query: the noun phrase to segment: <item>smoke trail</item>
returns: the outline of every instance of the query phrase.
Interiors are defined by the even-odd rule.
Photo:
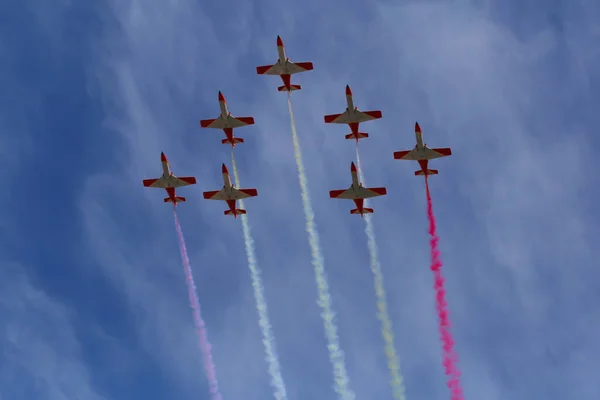
[[[177,212],[174,207],[174,218],[179,241],[181,255],[184,266],[190,304],[193,311],[193,316],[201,351],[203,356],[204,366],[209,384],[209,388],[212,400],[222,400],[222,396],[219,390],[215,366],[213,362],[211,351],[211,346],[208,340],[205,324],[201,316],[199,301],[196,292],[196,287],[194,282],[186,247]]]
[[[327,278],[324,266],[324,260],[320,249],[318,232],[317,232],[304,166],[302,159],[301,150],[296,129],[291,100],[291,94],[288,92],[288,103],[294,150],[294,154],[298,170],[298,174],[303,203],[303,207],[306,221],[306,230],[309,236],[309,243],[311,248],[312,258],[319,295],[319,299],[318,303],[322,309],[321,315],[324,322],[325,332],[328,343],[329,357],[332,364],[335,381],[335,389],[342,400],[353,400],[356,396],[349,388],[349,380],[346,369],[343,350],[341,350],[337,333],[337,327],[334,322],[335,314],[332,307]]]
[[[374,277],[378,311],[378,317],[382,325],[382,334],[385,344],[384,350],[388,361],[388,367],[391,378],[389,382],[393,392],[394,399],[399,400],[406,400],[405,388],[400,370],[400,363],[396,351],[394,343],[394,333],[391,319],[388,313],[383,274],[381,269],[381,265],[378,259],[378,251],[374,229],[370,213],[365,216],[365,232],[367,236],[368,246],[370,257],[370,266]],[[359,152],[357,143],[356,154],[360,181],[366,186],[362,169]]]
[[[276,350],[275,340],[269,319],[267,305],[265,298],[260,269],[257,263],[255,254],[254,241],[252,237],[250,225],[246,215],[242,213],[241,218],[246,252],[251,275],[252,284],[256,301],[256,305],[259,315],[259,324],[263,337],[263,343],[265,347],[266,357],[268,364],[269,373],[271,377],[271,384],[275,390],[274,396],[278,400],[287,400],[287,395]],[[232,162],[234,174],[235,184],[239,188],[240,182],[235,158],[233,148],[232,150]],[[244,208],[242,200],[239,200],[240,208]]]
[[[441,259],[441,254],[438,247],[439,238],[437,234],[436,220],[434,214],[427,176],[425,179],[426,186],[427,204],[427,211],[429,223],[429,229],[431,253],[431,264],[430,268],[434,273],[436,296],[436,308],[439,320],[439,330],[443,345],[443,363],[446,374],[448,378],[447,385],[451,392],[451,400],[464,400],[460,379],[460,371],[458,367],[458,357],[454,350],[454,341],[450,329],[450,324],[448,306],[446,299],[445,282],[441,269],[443,265]]]

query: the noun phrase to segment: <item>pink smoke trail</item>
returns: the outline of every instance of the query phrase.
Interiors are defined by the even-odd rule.
[[[199,341],[199,345],[203,356],[204,367],[208,381],[212,400],[222,400],[222,396],[219,390],[215,366],[213,362],[211,351],[211,346],[208,340],[205,324],[201,316],[199,301],[196,292],[196,287],[194,282],[186,247],[179,219],[175,209],[174,210],[174,218],[179,241],[181,255],[184,266],[190,304],[193,311],[193,317]]]
[[[427,205],[427,209],[429,224],[429,229],[431,253],[431,264],[430,268],[434,274],[436,297],[436,308],[439,320],[439,329],[443,347],[443,364],[446,376],[448,377],[447,385],[451,392],[451,400],[464,400],[463,392],[460,381],[460,371],[458,367],[458,357],[454,350],[454,340],[450,331],[450,323],[448,307],[446,299],[445,280],[441,271],[443,264],[441,260],[441,253],[438,247],[439,238],[437,234],[436,220],[433,211],[432,201],[428,184],[427,175],[425,181],[426,185]]]

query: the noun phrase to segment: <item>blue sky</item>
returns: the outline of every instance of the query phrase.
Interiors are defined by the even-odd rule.
[[[199,2],[188,0],[83,2],[30,0],[5,6],[0,31],[0,114],[1,190],[0,371],[0,400],[43,399],[54,400],[209,399],[188,300],[171,208],[163,203],[164,191],[143,188],[140,180],[160,176],[160,151],[166,152],[175,175],[196,175],[199,184],[179,190],[189,201],[178,207],[224,399],[272,399],[239,220],[223,216],[224,203],[203,201],[201,192],[221,188],[220,163],[231,164],[228,146],[221,145],[222,132],[199,128],[199,120],[218,116],[217,92],[223,90],[233,115],[255,117],[257,124],[237,131],[247,142],[235,148],[243,186],[259,188],[259,196],[246,202],[284,378],[290,400],[335,398],[302,208],[285,94],[277,92],[278,78],[255,75],[255,67],[276,61],[275,36],[281,34],[291,60],[314,62],[315,70],[293,77],[304,89],[293,94],[294,109],[351,388],[359,400],[391,398],[362,219],[347,213],[353,203],[328,199],[328,190],[348,187],[355,145],[343,139],[348,127],[324,125],[323,115],[344,111],[344,86],[350,83],[358,108],[383,110],[383,119],[362,126],[371,137],[361,142],[361,159],[369,186],[387,186],[389,195],[373,200],[375,231],[408,399],[449,399],[442,367],[429,254],[423,180],[412,176],[417,164],[393,160],[393,151],[414,147],[413,124],[418,120],[429,146],[453,148],[453,155],[432,164],[441,172],[431,180],[454,333],[466,399],[596,399],[600,396],[597,295],[599,222],[596,160],[600,69],[600,6],[592,1],[411,1]]]

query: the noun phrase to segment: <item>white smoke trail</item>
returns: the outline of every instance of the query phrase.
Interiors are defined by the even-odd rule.
[[[257,309],[259,316],[259,324],[262,333],[269,373],[271,377],[271,384],[275,391],[274,395],[277,400],[287,400],[287,394],[276,350],[275,338],[272,332],[272,328],[269,319],[267,305],[265,298],[260,269],[256,260],[254,242],[251,232],[251,228],[246,215],[242,213],[241,217],[245,246],[251,277]],[[236,187],[240,188],[240,181],[233,149],[232,150],[232,161],[235,183]],[[239,200],[240,208],[244,208],[242,200]]]
[[[314,213],[312,208],[305,170],[302,158],[301,151],[296,129],[291,100],[291,94],[288,92],[288,104],[292,134],[295,160],[297,165],[299,181],[301,188],[303,206],[306,222],[306,230],[309,236],[309,243],[311,248],[312,258],[319,295],[319,299],[318,303],[321,307],[329,353],[330,362],[332,363],[335,382],[335,389],[342,400],[354,400],[355,395],[349,388],[349,380],[346,369],[343,350],[341,350],[337,333],[337,327],[334,321],[335,314],[332,308],[330,292],[324,265],[324,260],[320,249],[319,238],[314,219]]]
[[[384,280],[380,263],[378,259],[378,251],[374,229],[370,214],[365,214],[365,232],[367,236],[368,248],[370,256],[370,266],[374,277],[378,311],[378,317],[382,325],[382,334],[385,345],[384,349],[388,362],[388,367],[391,378],[389,382],[392,389],[395,400],[406,400],[405,388],[400,370],[400,363],[396,351],[394,343],[394,333],[390,316],[387,310],[387,304],[384,286]],[[357,145],[356,150],[356,154],[360,181],[366,186],[362,169],[358,147]]]

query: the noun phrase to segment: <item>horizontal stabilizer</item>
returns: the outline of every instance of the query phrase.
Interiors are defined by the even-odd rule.
[[[240,138],[234,137],[233,140],[229,140],[228,138],[221,140],[222,144],[229,144],[244,143],[244,139],[242,138]]]
[[[423,170],[419,170],[414,172],[415,177],[416,176],[431,175],[437,175],[439,171],[437,170],[432,169],[428,169],[427,172],[427,174],[424,173]]]
[[[368,133],[360,132],[359,132],[356,137],[353,133],[351,133],[346,135],[345,138],[349,140],[359,138],[357,139],[366,138],[370,137]]]
[[[278,87],[278,91],[282,92],[283,91],[289,91],[289,92],[297,90],[301,90],[301,86],[299,85],[290,85],[290,89],[289,89],[285,86],[280,86]]]
[[[184,197],[175,197],[175,201],[178,202],[186,202],[186,198]],[[171,202],[172,204],[173,200],[169,197],[165,198],[164,197],[164,202],[167,203]]]
[[[363,208],[363,214],[371,214],[375,211],[371,208]],[[360,210],[357,208],[350,210],[350,214],[360,214]]]
[[[237,209],[235,210],[237,214],[247,214],[246,210],[242,209]],[[232,215],[233,213],[234,212],[230,209],[224,211],[224,215]]]

